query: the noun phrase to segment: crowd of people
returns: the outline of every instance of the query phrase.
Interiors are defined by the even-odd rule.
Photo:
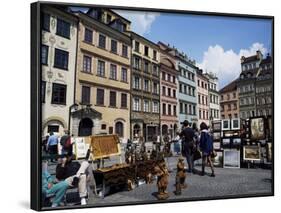
[[[191,123],[186,120],[182,123],[183,125],[182,130],[176,138],[176,142],[174,146],[175,150],[173,151],[179,153],[180,146],[182,155],[186,157],[188,167],[187,172],[192,173],[196,173],[194,165],[195,160],[202,159],[202,170],[200,174],[203,176],[205,175],[205,169],[206,165],[210,165],[211,171],[211,177],[215,177],[214,167],[211,158],[215,156],[215,152],[213,148],[213,139],[208,127],[203,121],[200,125],[200,132],[194,123],[191,127]],[[181,141],[181,146],[179,145]]]
[[[71,188],[77,188],[78,190],[81,205],[86,205],[87,203],[88,191],[87,182],[89,182],[92,176],[90,165],[88,161],[90,152],[88,151],[84,161],[80,163],[77,161],[73,161],[73,154],[72,149],[71,138],[68,131],[66,130],[64,135],[59,140],[57,135],[51,132],[46,142],[44,143],[46,147],[45,149],[49,154],[51,162],[56,164],[55,174],[50,174],[48,167],[49,161],[45,159],[42,163],[42,198],[43,206],[48,206],[49,204],[53,207],[57,207],[63,205],[65,205],[64,201],[65,199],[66,191]],[[60,143],[62,150],[60,154],[58,154],[58,144]]]
[[[43,197],[42,201],[51,200],[51,206],[56,207],[64,204],[66,191],[70,188],[78,188],[79,196],[81,200],[81,205],[87,204],[86,198],[88,197],[87,182],[92,178],[92,173],[88,162],[89,154],[90,154],[89,149],[85,160],[80,163],[77,161],[73,161],[73,154],[71,137],[68,131],[66,130],[64,135],[60,139],[52,131],[43,143],[44,150],[49,154],[50,161],[56,164],[55,174],[51,175],[48,169],[48,160],[42,162],[42,193]],[[200,125],[200,130],[198,130],[195,124],[191,125],[186,119],[182,124],[183,124],[181,132],[178,132],[176,137],[174,140],[174,152],[185,157],[187,162],[187,173],[197,173],[193,163],[198,159],[202,159],[202,169],[200,173],[203,177],[205,174],[205,168],[209,163],[211,170],[211,177],[215,177],[214,167],[211,158],[214,157],[215,153],[213,149],[213,141],[211,133],[208,129],[208,126],[203,121]],[[58,155],[58,147],[59,143],[61,147],[61,151]]]

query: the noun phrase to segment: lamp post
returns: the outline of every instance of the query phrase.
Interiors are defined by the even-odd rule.
[[[77,111],[78,109],[78,104],[75,103],[73,104],[69,107],[69,113],[68,128],[69,133],[70,135],[70,131],[71,119],[71,114],[72,110]]]

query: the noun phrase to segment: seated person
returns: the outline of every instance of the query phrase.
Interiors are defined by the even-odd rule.
[[[56,178],[59,180],[65,180],[71,188],[72,187],[76,187],[76,183],[78,184],[78,188],[79,194],[81,201],[81,205],[86,205],[86,198],[88,193],[87,190],[87,176],[89,173],[88,168],[89,170],[89,164],[87,161],[83,161],[81,164],[78,162],[73,162],[72,160],[72,156],[67,156],[67,158],[64,158],[60,160],[56,168]]]
[[[69,186],[69,184],[67,181],[63,181],[57,182],[54,176],[51,176],[48,171],[47,166],[47,162],[44,162],[42,168],[43,166],[42,173],[42,188],[43,198],[45,197],[49,197],[54,195],[54,198],[52,202],[52,207],[58,207],[62,203],[65,193]]]

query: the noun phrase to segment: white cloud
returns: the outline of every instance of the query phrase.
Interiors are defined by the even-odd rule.
[[[241,56],[246,56],[255,55],[257,50],[259,50],[265,55],[268,51],[264,46],[264,44],[258,42],[253,44],[247,49],[240,49],[239,53],[234,52],[232,49],[228,50],[224,50],[223,46],[217,45],[213,46],[209,46],[208,50],[203,53],[203,59],[201,63],[196,64],[205,71],[212,72],[216,74],[219,79],[220,84],[220,88],[228,83],[238,77],[241,71],[241,67],[240,60]]]
[[[143,12],[129,11],[115,10],[115,12],[116,12],[127,19],[131,21],[131,30],[141,35],[143,35],[149,33],[152,25],[155,20],[159,15],[160,17],[160,13],[147,12]]]

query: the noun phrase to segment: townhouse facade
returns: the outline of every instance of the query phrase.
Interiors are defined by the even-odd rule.
[[[140,137],[141,140],[148,142],[155,140],[155,137],[160,135],[160,73],[159,69],[160,59],[159,49],[156,44],[137,34],[133,32],[129,32],[132,40],[132,51],[131,58],[132,62],[131,91],[131,101],[132,105],[131,116],[131,137]]]
[[[125,140],[130,138],[130,109],[131,105],[130,100],[131,71],[130,66],[131,38],[124,32],[130,28],[130,22],[117,14],[110,10],[92,8],[87,13],[75,12],[76,16],[79,17],[78,51],[77,66],[75,102],[77,106],[76,109],[71,112],[73,129],[72,133],[76,136],[84,136],[96,134],[117,134],[120,138]]]
[[[75,69],[77,41],[77,29],[78,19],[70,13],[52,7],[44,6],[42,9],[42,18],[41,33],[42,37],[41,54],[42,73],[41,90],[42,114],[42,135],[52,132],[63,134],[64,130],[71,130],[69,118],[69,109],[72,105],[74,100],[74,89]]]
[[[204,122],[208,125],[210,125],[209,118],[210,120],[209,107],[209,97],[208,78],[203,74],[203,70],[199,69],[198,71],[197,69],[197,88],[198,106],[198,122],[199,126],[202,122]]]
[[[260,66],[259,64],[260,70],[257,77],[256,84],[256,110],[257,116],[272,116],[272,112],[273,106],[272,102],[273,98],[273,87],[272,89],[273,81],[273,74],[272,61],[272,57],[268,54],[267,57],[261,61]]]
[[[161,92],[160,101],[160,112],[161,134],[162,137],[169,136],[171,139],[175,137],[178,129],[178,111],[177,107],[178,103],[177,95],[178,91],[178,73],[176,65],[176,62],[174,58],[165,48],[161,48],[161,45],[159,45],[160,49],[160,74],[161,78],[160,83]]]
[[[255,116],[257,115],[256,106],[256,88],[256,78],[259,71],[259,65],[263,59],[263,54],[259,51],[257,51],[255,55],[248,57],[241,56],[241,71],[240,75],[239,80],[237,83],[237,85],[239,96],[239,102],[240,116],[243,120],[244,119]]]
[[[239,96],[237,88],[237,79],[225,86],[219,91],[220,97],[220,105],[221,109],[220,111],[221,115],[221,119],[226,119],[239,118],[240,114],[239,113]]]
[[[218,79],[213,73],[209,72],[204,74],[208,79],[209,84],[208,82],[209,100],[209,105],[210,121],[220,120],[220,107],[219,98],[219,94],[218,87],[219,89]]]

